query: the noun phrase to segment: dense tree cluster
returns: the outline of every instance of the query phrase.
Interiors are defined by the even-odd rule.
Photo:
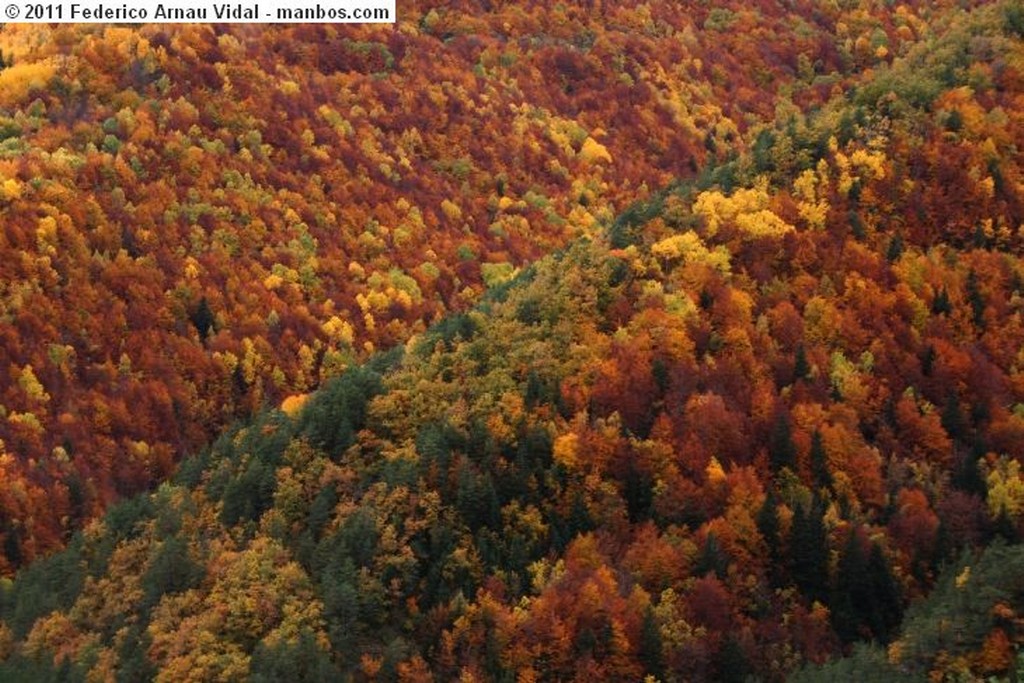
[[[300,680],[746,680],[835,680],[856,675],[875,680],[945,680],[1013,674],[1024,633],[1020,539],[1024,528],[1024,363],[1024,265],[1021,261],[1022,175],[1015,149],[1024,137],[1017,109],[1024,56],[1019,5],[1010,1],[935,20],[939,32],[812,112],[782,108],[772,122],[749,128],[749,148],[630,207],[608,226],[491,283],[481,302],[328,381],[317,391],[229,429],[152,494],[127,499],[74,535],[67,550],[27,566],[0,594],[0,673],[13,677],[106,680]],[[227,333],[212,289],[182,318],[199,350],[222,343]],[[15,384],[38,405],[52,401],[57,386],[24,365]],[[741,20],[713,12],[705,23]]]
[[[582,235],[599,233],[630,203],[742,145],[742,133],[790,96],[817,103],[858,69],[845,43],[868,25],[909,46],[916,35],[897,36],[882,11],[863,16],[848,9],[720,7],[626,3],[427,3],[403,2],[396,26],[290,26],[253,30],[237,26],[5,26],[0,34],[0,209],[3,215],[0,304],[0,449],[4,493],[0,498],[0,573],[64,543],[71,532],[119,497],[152,486],[233,419],[310,390],[374,350],[401,342],[450,311],[465,310],[485,289],[508,280],[523,264]],[[919,8],[899,21],[926,21],[929,2]],[[839,33],[838,22],[848,15],[861,17]]]

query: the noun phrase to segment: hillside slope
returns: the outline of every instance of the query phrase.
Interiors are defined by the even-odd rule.
[[[449,311],[462,311],[523,264],[582,235],[601,232],[628,204],[738,148],[750,127],[774,118],[777,107],[815,107],[867,67],[887,62],[927,37],[943,3],[908,3],[899,13],[808,3],[717,3],[581,3],[404,3],[395,27],[91,26],[5,26],[0,33],[0,273],[0,459],[4,484],[0,499],[0,572],[8,572],[61,543],[114,499],[154,485],[232,420],[307,391],[379,348],[403,342]]]
[[[773,123],[749,130],[750,150],[628,208],[608,228],[540,259],[488,293],[478,305],[347,371],[310,396],[230,429],[155,492],[120,504],[73,537],[68,550],[33,564],[4,586],[0,608],[4,680],[391,680],[545,680],[780,681],[805,665],[823,663],[867,639],[890,645],[831,668],[802,670],[803,680],[830,680],[866,671],[912,680],[1015,675],[1024,606],[1018,557],[1024,522],[1024,358],[1021,165],[1024,7],[1004,1],[934,19],[935,35],[809,113],[782,107]]]

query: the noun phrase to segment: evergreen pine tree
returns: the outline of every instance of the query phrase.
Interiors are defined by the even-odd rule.
[[[125,631],[118,649],[118,663],[115,680],[119,683],[135,683],[139,681],[152,681],[158,672],[148,657],[147,652],[151,644],[151,638],[146,630],[135,623]]]
[[[722,549],[714,533],[708,533],[704,544],[694,566],[694,575],[702,577],[712,572],[720,579],[726,577],[728,566],[728,557]]]
[[[982,476],[979,462],[985,456],[987,449],[983,443],[975,441],[968,452],[961,458],[953,473],[952,481],[953,485],[963,491],[983,497],[987,494],[987,485]]]
[[[197,330],[201,340],[204,344],[212,331],[215,323],[215,318],[209,304],[207,299],[204,295],[200,300],[195,310],[190,317],[191,322]]]
[[[758,529],[768,549],[771,564],[770,571],[773,581],[778,579],[778,570],[782,557],[781,553],[780,524],[777,499],[773,490],[769,490],[764,502],[759,510],[756,521]]]
[[[822,506],[816,497],[809,510],[805,511],[802,505],[798,504],[794,513],[790,542],[792,575],[795,583],[809,601],[827,602],[828,570],[828,548],[823,516]]]
[[[339,679],[339,673],[331,661],[329,654],[318,645],[314,635],[307,630],[302,630],[296,643],[283,639],[272,645],[258,644],[250,660],[249,680],[255,683],[268,683],[287,680],[297,683],[325,683]]]
[[[972,318],[976,326],[980,329],[984,330],[986,326],[984,314],[986,303],[983,295],[980,289],[976,272],[972,268],[968,274],[966,285],[967,298],[972,310]]]
[[[658,679],[664,678],[663,644],[659,627],[652,608],[649,605],[645,611],[640,634],[639,657],[641,662],[644,666],[646,673]]]
[[[843,643],[855,642],[860,636],[860,628],[863,622],[862,610],[865,599],[869,599],[869,585],[866,574],[867,562],[863,552],[862,544],[856,529],[851,529],[844,547],[839,557],[830,607],[830,611],[833,627]]]
[[[933,345],[930,344],[925,347],[921,357],[921,366],[922,374],[927,377],[931,376],[933,370],[934,362],[936,358],[936,352]]]
[[[831,488],[833,484],[833,479],[828,464],[827,454],[825,450],[821,433],[816,429],[812,436],[810,455],[811,467],[815,488]]]
[[[866,557],[860,535],[854,530],[850,534],[840,556],[833,588],[831,607],[832,624],[843,643],[851,643],[867,635],[880,642],[887,643],[896,635],[902,616],[902,607],[900,593],[883,550],[878,543],[872,544],[870,553]]]
[[[794,468],[796,458],[796,449],[792,439],[790,423],[787,415],[783,412],[778,415],[771,433],[769,443],[769,455],[773,471],[780,471],[783,467]]]
[[[889,643],[896,634],[902,618],[902,609],[900,593],[890,568],[889,563],[878,543],[873,543],[866,570],[870,581],[870,595],[867,602],[871,607],[868,624],[874,637],[883,643]]]
[[[948,291],[944,285],[939,290],[933,299],[931,310],[934,315],[949,315],[952,311],[952,306],[949,297]]]
[[[850,210],[848,216],[851,232],[855,240],[862,241],[866,238],[866,234],[862,220],[859,214],[856,210]],[[851,188],[851,195],[853,192],[853,188]]]
[[[904,241],[901,235],[897,233],[890,241],[887,251],[886,258],[891,263],[897,261],[902,255],[904,251]]]
[[[751,672],[751,667],[749,659],[735,636],[729,634],[726,638],[718,655],[718,665],[719,675],[718,679],[724,683],[744,683]]]
[[[1005,506],[1003,506],[994,521],[993,530],[995,536],[1001,538],[1007,543],[1012,544],[1017,543],[1020,539],[1020,535],[1016,526],[1009,515]]]
[[[798,345],[795,353],[794,368],[793,374],[795,383],[798,380],[807,378],[810,373],[810,366],[807,359],[804,345],[802,343]]]
[[[943,410],[940,417],[941,424],[951,439],[958,441],[962,441],[966,435],[966,421],[960,409],[959,401],[955,392],[951,391],[947,397]]]

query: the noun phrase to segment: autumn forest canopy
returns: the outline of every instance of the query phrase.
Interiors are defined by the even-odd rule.
[[[16,681],[1011,681],[1024,674],[1024,89],[1024,5],[1020,2],[454,2],[442,5],[401,0],[395,26],[4,26],[0,31],[0,603],[0,679]]]

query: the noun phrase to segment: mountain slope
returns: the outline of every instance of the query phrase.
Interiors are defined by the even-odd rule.
[[[448,312],[464,310],[518,267],[580,235],[599,233],[627,205],[741,146],[743,133],[792,100],[798,107],[816,106],[867,66],[884,63],[924,38],[943,3],[908,3],[902,13],[806,3],[726,4],[566,3],[448,3],[404,3],[395,27],[85,26],[5,26],[0,34],[0,209],[2,217],[0,312],[0,433],[5,491],[0,497],[1,571],[8,572],[56,546],[113,500],[161,482],[183,455],[194,452],[232,420],[311,389],[378,348],[403,342]]]
[[[492,289],[479,305],[340,375],[314,394],[232,428],[154,493],[121,503],[73,538],[67,551],[31,565],[5,586],[0,607],[4,676],[141,680],[332,680],[744,680],[781,680],[806,663],[821,663],[865,639],[893,644],[886,658],[875,649],[866,665],[908,676],[1011,675],[1022,631],[1016,544],[943,574],[934,603],[918,603],[959,551],[1022,538],[1024,414],[1020,173],[1022,34],[1020,3],[1005,2],[935,18],[936,35],[812,113],[783,109],[773,124],[751,130],[749,151],[629,208],[602,234],[576,240]],[[929,612],[965,587],[969,612]],[[934,631],[944,619],[961,635],[953,649]]]

